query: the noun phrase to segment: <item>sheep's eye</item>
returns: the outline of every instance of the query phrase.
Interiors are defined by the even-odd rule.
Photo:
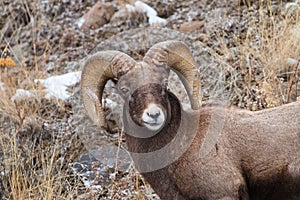
[[[120,89],[123,94],[127,94],[129,92],[129,88],[125,87],[123,87]]]

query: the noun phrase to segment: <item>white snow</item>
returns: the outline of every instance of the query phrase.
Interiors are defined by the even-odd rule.
[[[77,71],[79,72],[73,72],[61,75],[56,76],[52,76],[46,79],[36,79],[35,82],[39,82],[45,87],[46,87],[45,91],[46,93],[45,98],[55,97],[55,98],[64,100],[68,99],[71,95],[68,91],[66,91],[68,87],[72,86],[79,82],[80,80],[81,75],[81,71]]]
[[[135,12],[136,11],[135,7],[129,4],[126,4],[125,6],[128,12]]]
[[[153,16],[157,16],[157,14],[156,10],[151,7],[145,3],[144,3],[140,1],[136,1],[135,3],[135,7],[141,11],[141,12],[146,13],[148,17]]]
[[[12,102],[17,101],[27,99],[31,97],[37,96],[34,93],[34,92],[27,90],[21,89],[17,89],[15,95],[11,97],[11,101],[14,101]]]
[[[85,21],[84,17],[82,17],[77,20],[76,21],[77,26],[80,28],[81,28]]]
[[[38,79],[34,80],[36,83],[39,82],[46,88],[44,91],[46,93],[45,98],[55,97],[55,98],[64,100],[68,99],[71,95],[67,90],[68,87],[74,85],[80,81],[81,74],[80,70],[79,72],[73,72],[61,75],[56,76],[52,76],[46,79]],[[15,93],[11,98],[11,101],[18,101],[34,97],[37,97],[38,95],[36,90],[31,90],[17,89]],[[5,90],[4,83],[0,83],[0,88],[1,90]]]
[[[157,11],[153,8],[148,5],[147,4],[140,1],[136,1],[135,4],[135,9],[140,11],[141,12],[146,13],[146,14],[148,18],[148,23],[151,25],[159,24],[164,26],[165,25],[167,24],[167,20],[159,17],[157,15]]]
[[[148,21],[150,25],[160,24],[161,25],[166,25],[167,23],[168,22],[164,19],[157,16],[153,16],[148,18],[150,19]]]

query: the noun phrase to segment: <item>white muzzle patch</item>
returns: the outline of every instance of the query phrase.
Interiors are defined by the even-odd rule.
[[[158,105],[154,104],[150,104],[144,111],[142,117],[142,121],[143,119],[144,124],[148,129],[152,131],[156,131],[160,129],[164,125],[165,119],[165,115],[161,108]]]

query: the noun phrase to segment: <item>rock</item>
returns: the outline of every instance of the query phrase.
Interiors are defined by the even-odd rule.
[[[117,50],[126,53],[131,56],[135,59],[142,59],[147,50],[155,44],[162,41],[171,40],[179,40],[184,41],[187,37],[186,35],[178,31],[166,28],[154,28],[139,28],[133,29],[126,31],[120,33],[111,38],[101,42],[93,49],[91,53],[95,53],[99,51],[108,50]]]
[[[192,21],[190,22],[186,22],[182,24],[181,23],[180,30],[183,33],[191,33],[197,30],[198,30],[203,27],[204,23],[204,21]]]
[[[89,28],[96,29],[109,22],[111,18],[115,12],[116,11],[113,5],[112,4],[102,3],[99,2],[95,4],[83,17],[84,20],[82,25],[81,28],[86,29],[91,29]]]

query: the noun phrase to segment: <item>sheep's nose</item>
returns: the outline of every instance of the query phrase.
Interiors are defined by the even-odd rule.
[[[147,112],[147,115],[152,118],[155,119],[157,119],[160,115],[160,111],[159,110],[153,111],[151,111],[151,110]]]
[[[157,119],[161,116],[162,112],[161,108],[154,104],[152,104],[145,110],[144,115],[145,113],[145,119],[147,122],[147,118],[152,121],[152,120],[157,121]]]

